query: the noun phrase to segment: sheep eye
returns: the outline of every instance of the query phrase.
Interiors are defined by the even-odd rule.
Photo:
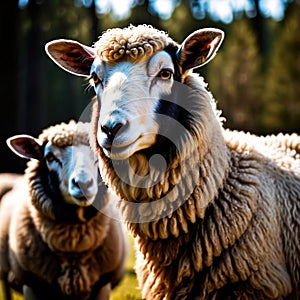
[[[101,83],[101,81],[97,74],[94,72],[91,74],[91,78],[93,81],[95,86],[100,83]]]
[[[166,80],[170,79],[172,75],[172,72],[170,70],[164,69],[160,71],[159,76],[161,79]]]
[[[50,153],[47,153],[45,157],[48,162],[51,162],[55,160],[56,159],[53,153],[49,152]]]

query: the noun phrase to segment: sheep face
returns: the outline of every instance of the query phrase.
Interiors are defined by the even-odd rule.
[[[160,51],[153,56],[149,61],[139,64],[135,64],[130,62],[123,62],[119,64],[113,64],[105,63],[96,59],[91,68],[91,73],[94,78],[93,83],[98,97],[99,105],[101,108],[98,123],[98,129],[97,140],[107,156],[114,159],[123,159],[142,149],[150,147],[155,141],[159,129],[157,124],[155,112],[158,102],[163,96],[171,93],[173,82],[174,66],[171,57],[164,51]],[[101,82],[97,79],[99,74],[101,74]]]
[[[82,206],[87,206],[93,203],[94,200],[97,193],[97,167],[95,158],[88,145],[83,145],[69,146],[65,148],[61,148],[54,145],[50,142],[48,142],[45,147],[44,152],[44,156],[49,172],[56,174],[60,182],[59,187],[62,195],[66,202]]]
[[[38,140],[26,135],[20,135],[9,138],[7,142],[12,151],[23,158],[40,160],[40,164],[45,164],[50,182],[51,178],[56,178],[55,182],[60,186],[55,187],[52,179],[51,185],[54,190],[58,188],[64,200],[68,203],[80,206],[88,206],[92,204],[96,196],[98,190],[97,181],[97,176],[98,174],[95,156],[88,145],[79,144],[63,147],[59,147],[50,141],[43,144]]]
[[[46,45],[46,50],[49,56],[59,65],[66,70],[74,74],[90,77],[97,96],[99,112],[96,137],[99,145],[108,157],[115,160],[124,160],[141,150],[150,147],[156,143],[157,137],[160,132],[161,122],[157,122],[157,114],[161,101],[172,94],[175,81],[183,82],[189,70],[203,65],[213,58],[223,39],[223,31],[209,28],[196,31],[186,38],[182,44],[178,45],[173,41],[162,34],[160,44],[140,35],[141,27],[133,27],[127,28],[122,34],[122,30],[110,31],[97,42],[102,47],[94,49],[73,41],[59,40],[51,42]],[[149,50],[152,43],[160,45]],[[158,38],[152,32],[153,39]],[[135,46],[129,49],[129,44]],[[106,57],[103,53],[109,53]],[[157,30],[157,35],[161,34]]]

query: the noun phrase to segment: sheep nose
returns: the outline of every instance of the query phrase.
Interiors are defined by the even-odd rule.
[[[82,180],[75,177],[71,179],[71,194],[75,197],[82,197],[86,195],[88,190],[93,184],[93,179],[83,180]]]
[[[111,115],[103,121],[101,125],[101,131],[106,135],[110,142],[112,142],[116,135],[119,130],[126,125],[126,121],[120,121],[119,118],[113,115]]]

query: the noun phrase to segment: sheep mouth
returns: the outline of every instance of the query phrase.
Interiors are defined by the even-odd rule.
[[[102,147],[104,154],[109,158],[113,160],[124,160],[128,158],[138,151],[145,149],[149,147],[155,142],[156,138],[156,134],[149,133],[148,135],[142,134],[139,137],[132,141],[126,142],[122,144],[113,143],[110,147]]]
[[[86,207],[92,205],[95,199],[95,197],[88,197],[84,196],[80,196],[78,197],[74,197],[73,202],[74,200],[74,204],[82,207]]]
[[[137,147],[139,138],[131,142],[129,142],[125,144],[120,145],[114,144],[109,147],[103,147],[103,152],[104,150],[105,155],[111,159],[116,160],[123,160],[131,156],[133,153],[137,151],[136,149]]]

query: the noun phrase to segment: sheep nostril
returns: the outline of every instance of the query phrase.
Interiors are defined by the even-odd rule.
[[[80,189],[80,186],[78,182],[74,177],[71,181],[73,187]]]
[[[119,122],[111,124],[108,123],[106,124],[102,124],[101,127],[102,132],[106,134],[108,138],[110,138],[112,141],[114,137],[115,137],[117,133],[124,125],[123,123]]]

